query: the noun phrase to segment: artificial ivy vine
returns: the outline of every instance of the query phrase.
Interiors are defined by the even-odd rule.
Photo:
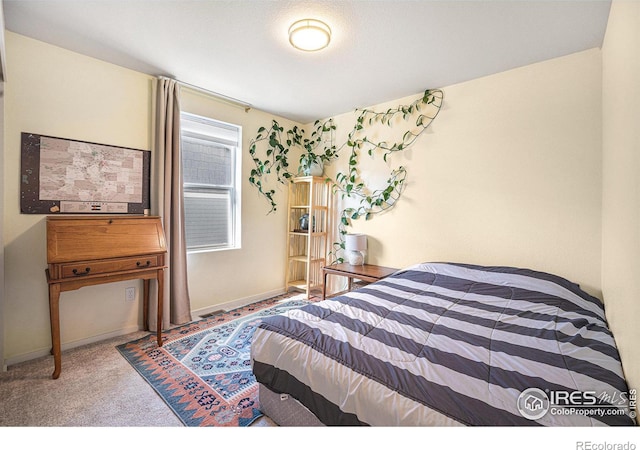
[[[340,241],[333,244],[332,253],[338,262],[342,262],[342,258],[337,256],[338,251],[344,250],[344,237],[347,227],[352,225],[352,221],[364,217],[367,221],[374,215],[392,208],[401,195],[407,175],[406,169],[402,166],[392,170],[384,188],[370,192],[362,178],[358,161],[362,151],[366,151],[369,156],[374,157],[381,154],[386,163],[390,154],[408,149],[424,133],[440,111],[444,95],[442,90],[426,90],[422,96],[410,104],[389,109],[384,112],[377,112],[370,109],[356,109],[357,119],[345,142],[339,147],[335,146],[333,137],[336,128],[332,118],[325,121],[316,121],[310,138],[304,138],[305,131],[296,126],[286,131],[273,119],[270,128],[260,127],[255,138],[250,143],[249,151],[255,165],[250,174],[249,181],[269,202],[271,207],[269,213],[276,211],[275,190],[265,188],[262,182],[264,176],[275,171],[278,183],[285,183],[295,176],[289,169],[288,154],[290,148],[297,146],[305,149],[300,158],[300,170],[311,163],[320,161],[327,163],[336,158],[342,149],[351,148],[346,172],[338,172],[333,180],[329,180],[333,186],[334,193],[340,193],[343,198],[349,198],[355,201],[357,206],[347,207],[341,213],[339,225]],[[374,126],[392,126],[399,121],[412,123],[415,119],[415,125],[405,132],[399,142],[374,141],[365,134]],[[267,146],[264,160],[257,155],[257,145],[264,142]]]
[[[304,137],[305,131],[297,126],[286,131],[286,138],[283,143],[282,135],[284,128],[274,119],[270,128],[260,127],[255,138],[250,142],[249,151],[255,165],[250,174],[249,181],[269,202],[271,208],[268,213],[276,211],[277,207],[274,196],[275,189],[265,189],[261,179],[275,170],[277,181],[284,184],[296,175],[289,170],[288,153],[293,146],[303,147],[305,151],[300,158],[300,167],[307,167],[319,161],[328,162],[337,156],[337,149],[333,144],[319,148],[324,143],[328,132],[332,143],[332,134],[335,129],[332,118],[324,122],[316,121],[314,125],[315,128],[311,135],[311,139]],[[257,145],[265,141],[267,146],[265,153],[266,157],[263,161],[257,154]]]

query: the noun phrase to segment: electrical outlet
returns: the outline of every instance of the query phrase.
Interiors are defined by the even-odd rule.
[[[125,297],[126,301],[131,301],[135,300],[135,288],[133,287],[129,287],[125,289]]]

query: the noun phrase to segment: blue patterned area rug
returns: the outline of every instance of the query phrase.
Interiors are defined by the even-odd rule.
[[[252,372],[250,362],[250,345],[254,330],[263,317],[275,315],[292,309],[301,307],[309,303],[300,296],[286,298],[278,297],[226,312],[221,313],[163,332],[164,344],[158,348],[154,334],[117,346],[118,350],[162,398],[186,426],[247,426],[261,416],[257,395],[258,387]]]

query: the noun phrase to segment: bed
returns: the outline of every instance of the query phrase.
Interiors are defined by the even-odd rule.
[[[630,407],[629,394],[620,359],[600,301],[581,290],[579,286],[555,275],[525,269],[445,263],[417,264],[358,290],[265,319],[254,332],[251,349],[251,363],[260,391],[260,401],[265,413],[282,425],[452,426],[456,425],[545,426],[635,425],[635,411]]]

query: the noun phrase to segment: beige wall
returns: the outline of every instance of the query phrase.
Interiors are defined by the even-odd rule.
[[[4,13],[2,7],[2,1],[0,0],[0,72],[2,72],[2,78],[0,81],[0,370],[6,370],[4,354],[4,307],[4,244],[3,239],[4,203],[3,199],[4,195],[4,176],[2,169],[4,166],[4,82],[6,78],[6,59],[5,46]]]
[[[4,182],[3,184],[4,174],[0,168],[0,370],[5,370],[4,346],[5,336],[4,332],[5,328],[4,323],[4,249],[3,235],[4,221]],[[0,167],[4,167],[4,82],[0,82]]]
[[[602,268],[603,290],[608,319],[618,345],[628,381],[634,388],[640,388],[640,353],[638,347],[640,337],[640,226],[640,3],[633,1],[613,1],[603,51],[603,211]]]
[[[154,84],[153,77],[99,61],[13,33],[7,32],[8,79],[14,81],[6,84],[5,149],[4,182],[5,301],[5,357],[9,364],[49,353],[50,344],[48,297],[44,271],[46,264],[45,216],[21,214],[19,200],[20,132],[28,132],[142,149],[152,149],[153,94]],[[268,206],[247,183],[251,160],[244,151],[242,198],[242,249],[190,255],[188,259],[193,311],[217,310],[217,305],[233,301],[241,303],[282,292],[284,283],[284,212],[267,216]],[[140,281],[129,281],[66,292],[61,295],[61,336],[63,348],[137,330],[141,324]],[[242,109],[217,102],[186,90],[183,96],[183,110],[242,125],[245,149],[249,139],[259,126],[270,123],[272,117],[254,110],[247,113]],[[137,302],[125,302],[124,291],[127,286],[137,287]],[[286,200],[286,189],[281,194]]]
[[[450,261],[492,265],[512,265],[553,272],[579,283],[592,294],[600,295],[601,216],[601,51],[594,49],[445,88],[444,106],[429,132],[422,136],[415,147],[390,159],[393,168],[403,164],[408,170],[406,190],[394,209],[369,221],[358,220],[352,229],[369,235],[369,262],[396,267],[427,261]],[[366,155],[361,157],[368,177],[385,180],[388,171],[383,162],[374,162]],[[337,117],[338,145],[344,140],[346,130],[355,118],[352,113]],[[411,102],[416,96],[374,107],[379,111]],[[393,128],[396,141],[400,141],[405,129],[396,124]],[[340,161],[327,167],[332,174],[347,163]]]
[[[274,182],[273,176],[265,181],[277,191],[281,206],[276,213],[267,214],[270,208],[268,202],[258,194],[255,188],[249,185],[248,178],[254,164],[248,153],[249,143],[260,126],[268,127],[275,117],[283,127],[291,127],[291,123],[283,119],[252,109],[248,113],[242,108],[230,106],[213,100],[209,97],[184,88],[181,107],[183,111],[208,117],[242,126],[243,150],[242,175],[242,212],[241,249],[188,254],[189,286],[192,310],[203,313],[219,309],[220,305],[231,306],[243,304],[263,298],[267,295],[277,295],[284,291],[286,208],[286,186]]]
[[[28,132],[142,149],[151,149],[151,105],[149,100],[152,87],[151,77],[86,57],[12,33],[7,32],[8,79],[13,81],[5,85],[5,105],[8,112],[5,117],[4,213],[5,273],[5,356],[9,361],[47,352],[50,347],[50,334],[47,284],[45,279],[46,253],[45,216],[20,214],[20,132]],[[61,337],[63,345],[97,336],[138,329],[139,303],[124,301],[124,287],[129,286],[141,287],[138,281],[129,281],[101,287],[90,287],[61,295]]]

